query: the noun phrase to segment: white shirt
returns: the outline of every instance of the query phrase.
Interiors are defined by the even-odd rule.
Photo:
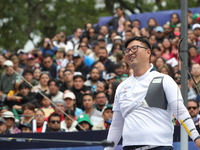
[[[113,141],[117,144],[121,133],[123,137],[123,146],[140,145],[151,145],[168,146],[172,146],[173,141],[173,137],[174,127],[172,123],[172,114],[174,114],[178,120],[180,119],[184,120],[186,118],[190,117],[188,111],[184,106],[181,93],[177,85],[171,77],[167,75],[162,74],[156,71],[149,72],[153,68],[152,64],[151,67],[145,74],[141,76],[136,78],[132,75],[119,85],[116,92],[114,105],[113,108],[114,114],[111,126],[108,137],[108,140]],[[163,88],[165,92],[168,103],[168,107],[167,110],[151,107],[145,106],[145,98],[149,85],[153,78],[159,76],[164,76],[163,83]],[[192,118],[185,122],[189,129],[196,128],[192,122]],[[198,133],[195,129],[192,139],[198,136]],[[115,148],[105,148],[110,150]],[[176,109],[179,108],[179,111]]]
[[[67,126],[65,120],[64,120],[60,122],[62,123],[61,124],[60,128],[65,130],[65,132],[70,132],[77,131],[76,127],[77,123],[78,122],[74,120],[70,128],[67,128]]]
[[[59,91],[58,92],[55,96],[51,96],[52,101],[54,102],[58,99],[62,99],[63,93],[64,92]]]

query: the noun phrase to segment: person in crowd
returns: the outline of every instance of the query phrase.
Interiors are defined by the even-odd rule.
[[[39,79],[39,84],[35,86],[31,89],[31,91],[36,93],[36,92],[40,91],[44,91],[49,92],[48,82],[50,79],[51,78],[49,72],[48,71],[44,71],[42,72],[41,73]]]
[[[89,75],[89,79],[84,82],[84,86],[85,85],[92,88],[91,89],[92,92],[96,92],[97,91],[96,87],[97,89],[97,85],[100,81],[99,82],[100,76],[100,71],[96,68],[92,68],[90,71]]]
[[[108,58],[108,53],[105,47],[100,47],[100,48],[98,52],[99,61],[103,63],[108,74],[109,73],[114,72],[114,63],[109,59]]]
[[[193,45],[191,45],[188,50],[189,54],[188,52],[189,56],[189,59],[191,63],[200,63],[200,54],[198,54],[197,47]]]
[[[13,69],[21,75],[22,75],[22,74],[24,70],[24,69],[19,67],[19,59],[17,55],[12,55],[10,58],[10,59],[13,63]]]
[[[189,99],[187,102],[187,108],[189,113],[193,120],[194,124],[200,126],[200,121],[199,108],[199,104],[196,100],[192,99]]]
[[[41,71],[48,71],[50,74],[52,78],[57,78],[58,80],[58,74],[57,73],[60,68],[60,66],[53,62],[52,56],[48,54],[44,56],[43,59],[43,64],[41,68]]]
[[[38,81],[39,81],[40,73],[41,75],[41,70],[38,68],[37,68],[33,70],[33,79],[37,80]]]
[[[58,79],[59,83],[59,87],[64,83],[64,79],[63,72],[65,71],[65,67],[63,67],[58,70],[58,75],[59,81]]]
[[[69,40],[72,44],[73,45],[73,49],[76,47],[74,46],[80,42],[80,39],[83,33],[82,34],[82,29],[80,28],[76,28],[73,33],[74,33],[72,38]]]
[[[23,76],[29,83],[30,84],[33,86],[35,86],[39,84],[39,81],[35,79],[34,79],[33,75],[33,71],[31,70],[26,69],[26,71],[25,69],[22,75],[23,75]]]
[[[42,52],[42,56],[44,56],[48,54],[48,56],[49,54],[51,58],[55,53],[57,49],[58,48],[53,45],[51,40],[49,40],[51,39],[47,37],[45,38],[44,39],[43,44],[41,48],[40,49]]]
[[[106,83],[108,84],[116,81],[117,75],[114,73],[110,73],[106,75]]]
[[[2,112],[2,117],[3,117],[5,121],[7,126],[7,130],[9,130],[9,133],[13,134],[20,133],[21,132],[17,126],[17,121],[16,123],[14,115],[11,111],[7,111],[3,113]]]
[[[89,47],[89,45],[85,42],[82,41],[82,43],[81,41],[76,51],[74,52],[76,53],[81,50],[83,51],[84,55],[88,56],[88,55],[92,53],[92,51]]]
[[[6,122],[5,119],[4,120],[1,116],[0,119],[0,135],[3,134],[9,134],[10,133],[8,129],[7,128]]]
[[[89,116],[86,114],[81,114],[77,119],[78,124],[76,125],[76,129],[79,131],[87,131],[92,130],[93,125],[90,120]]]
[[[199,51],[200,47],[200,23],[196,23],[192,26],[192,30],[193,30],[196,37],[196,45],[194,46],[197,46]]]
[[[100,72],[100,79],[98,80],[104,81],[105,79],[104,78],[106,77],[107,71],[104,65],[101,61],[96,61],[96,63],[95,61],[91,67],[92,68],[94,68],[95,67],[96,69],[97,67]]]
[[[82,99],[84,94],[87,93],[91,93],[91,88],[87,86],[84,85],[85,79],[86,78],[82,75],[77,75],[73,77],[73,84],[72,88],[69,89],[74,93],[75,96],[76,94],[76,103],[77,107],[83,109],[83,99]]]
[[[121,62],[116,64],[115,65],[114,73],[117,75],[116,81],[121,82],[123,82],[127,77],[128,79],[128,76],[125,72],[125,70],[123,65]]]
[[[109,54],[114,43],[114,39],[117,35],[118,37],[118,32],[114,30],[113,32],[112,30],[109,36],[109,41],[112,41],[108,44],[107,44],[106,48]]]
[[[60,49],[59,47],[55,53],[55,57],[57,65],[61,67],[65,67],[68,62],[67,58],[66,60],[65,57],[65,48],[64,47],[60,47]]]
[[[64,112],[66,111],[67,107],[65,101],[62,99],[57,99],[54,103],[55,105],[52,104],[52,106],[54,110],[53,114],[54,113],[55,113],[59,115],[60,116],[60,120],[63,121],[64,119]]]
[[[48,81],[49,93],[51,97],[52,102],[55,102],[57,98],[58,99],[62,99],[63,93],[64,92],[59,91],[59,81],[57,79],[53,78],[54,79],[51,79]]]
[[[155,68],[157,69],[164,65],[165,63],[165,59],[161,57],[158,57],[155,62]]]
[[[109,82],[108,89],[109,101],[108,99],[109,103],[109,104],[113,105],[114,104],[114,100],[116,91],[117,88],[120,83],[120,82],[115,81],[110,83]]]
[[[76,97],[74,93],[70,91],[65,91],[64,96],[63,94],[63,99],[66,105],[66,108],[69,109],[73,110],[75,114],[76,118],[77,117],[81,114],[82,114],[83,111],[81,111],[83,110],[77,107],[76,106],[76,101],[77,103]]]
[[[146,27],[148,31],[150,31],[151,34],[155,33],[154,32],[154,30],[153,29],[158,26],[159,26],[159,25],[156,19],[154,18],[149,18],[147,23],[147,27]]]
[[[167,23],[170,27],[172,31],[174,31],[172,30],[176,27],[180,27],[181,25],[179,15],[176,13],[172,13],[170,17],[170,21],[166,22],[166,25]]]
[[[124,52],[126,61],[134,71],[133,75],[119,85],[116,92],[115,101],[113,108],[114,113],[111,126],[108,135],[107,140],[114,141],[115,145],[113,148],[106,148],[106,150],[113,150],[119,141],[122,135],[123,137],[123,149],[133,149],[141,147],[145,145],[152,146],[159,145],[153,149],[159,150],[164,148],[165,149],[172,150],[173,134],[173,129],[174,127],[171,120],[173,113],[180,123],[183,121],[191,133],[191,137],[198,147],[200,147],[200,137],[198,132],[187,110],[184,105],[181,94],[180,90],[177,90],[177,85],[171,77],[152,70],[153,66],[150,62],[151,46],[146,38],[140,37],[131,37],[125,44],[126,49]],[[155,93],[160,93],[161,91],[165,93],[165,98],[158,97]],[[155,84],[150,81],[157,81],[158,78],[160,85],[155,90]],[[141,133],[147,134],[148,129],[148,136],[150,131],[150,128],[152,133],[150,137],[144,136],[141,137]],[[141,128],[141,123],[149,124],[149,128]],[[155,102],[156,100],[160,102],[161,100],[166,103],[162,106]],[[138,93],[138,87],[145,92]],[[154,87],[154,91],[150,90],[153,85]],[[163,137],[167,138],[166,140],[162,140]],[[156,118],[160,117],[159,122]],[[177,111],[177,107],[179,107],[179,111]],[[132,99],[134,96],[134,100]]]
[[[132,36],[131,28],[132,29],[131,21],[125,21],[123,25],[124,25],[124,29],[121,34],[122,36],[122,40],[125,41],[126,41],[127,38],[126,35],[127,37],[126,33],[127,31],[131,31],[130,32]]]
[[[112,48],[109,55],[111,55],[107,58],[110,59],[112,62],[117,63],[117,59],[116,55],[117,53],[122,51],[123,47],[122,48],[122,44],[116,43],[112,46]]]
[[[48,119],[48,130],[45,132],[64,132],[64,130],[60,128],[60,124],[61,122],[59,114],[54,113],[50,115]]]
[[[91,43],[92,53],[89,54],[89,58],[90,56],[94,61],[98,61],[99,59],[98,54],[97,56],[99,48],[100,47],[97,41],[96,40]]]
[[[73,75],[74,75],[72,71],[69,69],[67,69],[63,71],[64,81],[61,86],[60,89],[60,91],[64,92],[66,90],[70,89],[73,85]]]
[[[83,105],[85,109],[83,113],[83,114],[87,114],[90,118],[90,122],[91,121],[93,125],[96,125],[103,120],[102,116],[102,112],[93,107],[93,106],[95,103],[94,98],[93,100],[93,95],[89,94],[85,94],[83,97]]]
[[[112,116],[113,118],[113,113],[112,108],[113,108],[111,104],[110,106],[106,107],[103,111],[102,118],[103,116],[103,120],[99,123],[100,124],[94,125],[92,129],[95,130],[102,130],[109,129],[111,122]]]
[[[35,131],[34,132],[40,133],[44,133],[46,131],[47,127],[47,121],[45,121],[45,113],[42,109],[38,109],[35,113],[35,116],[36,124],[34,124],[34,129]]]
[[[132,27],[135,28],[133,27],[140,29],[141,22],[139,21],[141,20],[135,19],[132,21]]]
[[[19,60],[19,67],[24,69],[27,65],[26,62],[27,58],[27,54],[26,50],[22,49],[19,49],[17,52],[17,53]]]
[[[31,125],[26,123],[21,124],[19,126],[20,131],[21,129],[21,133],[33,133]]]
[[[74,51],[70,49],[70,51],[69,49],[66,53],[66,57],[64,57],[68,60],[68,64],[70,62],[73,62],[73,57]]]
[[[95,93],[94,98],[95,102],[94,107],[95,108],[100,111],[103,112],[103,109],[106,107],[108,107],[106,106],[111,104],[108,104],[108,99],[106,93],[100,91],[100,92]]]
[[[110,43],[109,38],[109,27],[106,25],[102,25],[99,30],[99,34],[103,36],[104,37],[100,37],[104,39],[105,45],[104,47],[106,47],[107,44]],[[97,39],[98,41],[98,38]],[[99,39],[100,39],[100,38],[99,37]],[[101,48],[101,45],[100,46]]]
[[[171,52],[172,54],[172,45],[170,41],[168,40],[170,39],[164,38],[162,42],[164,49],[164,51],[162,53],[162,57],[167,60],[169,60],[172,56]]]
[[[38,66],[37,65],[35,60],[35,56],[31,54],[28,54],[26,60],[27,58],[26,62],[27,66],[23,69],[25,70],[29,70],[33,71],[35,69],[40,67]]]
[[[125,31],[124,43],[125,42],[130,38],[134,35],[133,34],[131,30],[129,30]]]
[[[197,94],[198,93],[198,89],[200,89],[200,64],[196,63],[192,64],[190,73],[191,73],[195,82],[195,84],[192,80],[191,85],[195,90]]]
[[[164,39],[164,30],[162,26],[158,26],[155,28],[155,32],[156,38],[157,43],[162,43]]]
[[[72,132],[77,131],[76,127],[77,123],[77,122],[78,121],[74,120],[75,116],[75,112],[73,110],[69,109],[68,108],[65,112],[64,117],[65,115],[65,120],[61,121],[61,129],[64,129],[65,132]]]

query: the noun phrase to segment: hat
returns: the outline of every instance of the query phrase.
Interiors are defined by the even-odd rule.
[[[164,31],[163,27],[159,26],[155,28],[155,31],[158,32],[164,32]]]
[[[62,104],[66,107],[66,104],[64,100],[60,99],[56,99],[54,103],[55,104],[61,103]]]
[[[4,66],[8,66],[13,67],[13,62],[10,60],[6,60],[3,64]]]
[[[200,14],[199,13],[195,13],[192,17],[193,20],[200,20]]]
[[[78,50],[77,52],[73,54],[73,58],[79,58],[84,57],[84,54],[82,50]]]
[[[71,99],[75,100],[76,98],[74,94],[75,93],[69,92],[68,92],[64,94],[63,99],[67,98],[71,98]]]
[[[105,43],[105,39],[103,38],[99,38],[98,41],[104,41]]]
[[[107,104],[107,106],[103,108],[102,112],[104,113],[105,110],[110,109],[112,110],[113,106],[109,104]]]
[[[27,59],[34,59],[36,57],[34,55],[30,54],[28,54],[27,57]]]
[[[57,52],[61,52],[65,53],[65,48],[61,47],[57,49]]]
[[[93,126],[93,125],[90,120],[89,116],[86,114],[82,114],[78,116],[80,117],[77,118],[78,125],[79,124],[83,122],[87,122],[92,128]],[[77,125],[76,124],[76,128],[79,130],[81,128]]]
[[[26,50],[22,49],[19,49],[17,52],[17,54],[24,53],[24,54],[27,53]]]
[[[0,117],[0,123],[2,123],[6,124],[5,120],[3,119],[5,118]]]
[[[197,23],[192,26],[192,30],[195,30],[196,28],[200,28],[200,24]]]
[[[31,131],[32,129],[32,128],[30,124],[24,123],[22,124],[20,124],[19,127],[20,131],[23,127],[26,127],[30,129]]]
[[[114,40],[122,40],[122,37],[118,35],[114,37]]]
[[[106,80],[109,80],[117,77],[115,73],[110,73],[106,75]]]
[[[2,116],[4,118],[11,118],[15,119],[14,115],[11,111],[7,111],[3,113]]]

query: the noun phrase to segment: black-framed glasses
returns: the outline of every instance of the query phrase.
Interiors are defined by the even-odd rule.
[[[138,50],[138,46],[140,48],[149,49],[147,48],[142,46],[136,45],[131,46],[133,47],[127,48],[123,51],[125,55],[126,54],[128,54],[131,50],[132,53],[136,53]]]
[[[196,110],[198,108],[196,107],[188,107],[188,110],[192,110],[190,109]]]
[[[53,121],[49,121],[53,124],[58,123],[59,125],[60,121],[58,120],[51,120]]]

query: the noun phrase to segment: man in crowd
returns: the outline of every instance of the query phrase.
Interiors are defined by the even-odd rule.
[[[65,132],[60,128],[60,124],[61,120],[59,114],[54,113],[50,115],[48,119],[48,131],[46,132]]]
[[[188,100],[187,105],[188,111],[193,120],[195,125],[200,125],[200,121],[199,108],[199,104],[196,100],[190,99],[192,100]]]
[[[59,91],[59,81],[57,79],[53,78],[54,79],[50,79],[48,82],[48,85],[50,93],[49,93],[51,97],[51,99],[54,103],[57,99],[62,99],[63,93],[64,92]]]
[[[64,92],[66,90],[72,87],[73,85],[73,74],[71,70],[67,69],[64,71],[63,70],[64,81],[60,88],[60,91]]]

